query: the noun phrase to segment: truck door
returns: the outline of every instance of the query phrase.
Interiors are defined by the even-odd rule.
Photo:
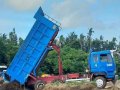
[[[106,73],[107,65],[107,54],[100,54],[100,65],[99,69],[100,67],[100,72],[104,72],[105,71]]]
[[[112,54],[107,54],[107,59],[108,57],[107,64],[107,71],[110,72],[108,71],[112,72],[110,71],[114,72],[115,68],[114,60],[113,59],[111,55]]]
[[[114,67],[113,69],[113,62],[112,58],[110,54],[100,54],[100,71],[106,71],[104,72],[113,71]]]

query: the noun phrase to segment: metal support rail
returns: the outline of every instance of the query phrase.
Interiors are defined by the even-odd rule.
[[[61,23],[51,17],[44,13],[45,17],[49,19],[51,21],[52,21],[57,24],[60,28],[61,29],[62,29],[61,24]]]

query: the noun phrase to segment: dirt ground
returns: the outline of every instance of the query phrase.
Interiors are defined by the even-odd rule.
[[[90,83],[86,82],[88,83],[84,82],[86,83],[80,82],[82,83],[72,83],[58,84],[48,84],[41,90],[101,90],[99,89],[97,89],[94,83]],[[31,90],[29,89],[21,88],[21,87],[14,83],[9,83],[11,84],[5,84],[0,87],[0,90]],[[111,82],[107,84],[107,87],[106,85],[105,89],[100,89],[102,90],[120,90],[120,79],[119,82],[118,80],[114,86]]]
[[[95,85],[88,83],[82,83],[84,84],[80,83],[69,83],[65,84],[61,84],[57,85],[58,84],[52,85],[50,84],[46,85],[44,89],[42,90],[93,90],[95,87]]]
[[[59,86],[53,86],[49,85],[44,88],[43,90],[120,90],[120,81],[117,81],[115,85],[112,84],[112,82],[107,83],[107,87],[106,85],[105,89],[101,89],[95,88],[97,87],[93,84],[89,83],[84,83],[79,85],[79,84],[74,85],[76,84],[72,85],[68,85],[64,84]]]
[[[105,89],[100,89],[103,90],[120,90],[120,80],[118,80],[115,84],[115,85],[111,82],[107,83],[107,87],[106,85]],[[95,88],[94,90],[101,90],[96,88]]]

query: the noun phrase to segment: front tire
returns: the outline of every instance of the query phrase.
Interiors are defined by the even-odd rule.
[[[106,84],[107,83],[105,78],[101,76],[95,78],[95,82],[97,86],[97,88],[101,89],[105,88]]]

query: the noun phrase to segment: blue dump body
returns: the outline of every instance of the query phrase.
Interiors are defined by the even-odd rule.
[[[104,51],[94,52],[90,52],[89,60],[89,64],[90,72],[97,76],[98,75],[100,74],[105,75],[106,78],[114,78],[115,76],[115,72],[116,68],[115,61],[111,54],[110,50],[106,50]]]
[[[7,70],[6,74],[10,77],[10,81],[14,81],[14,80],[19,82],[20,84],[24,84],[27,80],[27,79],[30,74],[31,73],[35,71],[37,67],[42,61],[49,49],[49,44],[56,36],[59,30],[59,26],[54,23],[45,17],[45,16],[41,8],[39,8],[39,10],[37,12],[34,17],[36,20],[36,21],[32,28],[27,37],[20,48],[19,49],[13,60]]]

